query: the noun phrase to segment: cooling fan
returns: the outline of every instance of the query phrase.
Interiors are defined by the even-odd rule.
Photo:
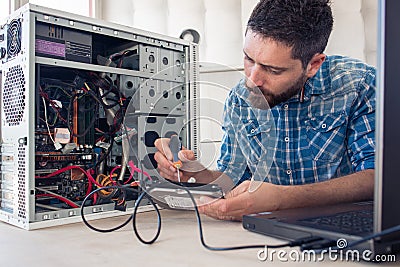
[[[21,50],[21,22],[19,19],[15,19],[11,21],[12,22],[8,25],[7,36],[7,53],[9,58],[17,56],[18,54]]]

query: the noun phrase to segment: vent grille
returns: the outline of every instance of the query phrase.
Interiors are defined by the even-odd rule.
[[[7,34],[7,54],[9,58],[15,57],[16,56],[20,53],[21,49],[21,21],[20,19],[16,19],[11,21],[12,22],[8,25]]]
[[[192,136],[193,140],[192,141],[193,149],[195,153],[196,158],[197,157],[198,147],[198,124],[199,122],[198,117],[199,113],[198,108],[198,71],[198,61],[197,46],[193,45],[192,46],[192,66],[193,64],[192,72],[193,74],[191,83],[192,87],[192,91],[193,113],[193,118],[196,118],[193,120],[192,127]]]
[[[25,174],[26,164],[25,153],[26,149],[25,142],[19,142],[18,153],[18,216],[19,218],[26,219],[26,195],[25,191],[26,185],[25,180],[26,182],[26,172]]]
[[[10,67],[8,71],[4,82],[3,97],[3,101],[4,113],[6,118],[6,122],[11,126],[19,125],[22,120],[24,114],[25,104],[25,94],[26,82],[22,67],[19,65],[15,65],[17,66]]]

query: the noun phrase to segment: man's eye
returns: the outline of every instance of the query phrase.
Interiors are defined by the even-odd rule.
[[[276,70],[269,68],[265,68],[266,71],[274,75],[281,75],[283,71],[281,70]]]
[[[245,56],[245,60],[252,62],[254,62],[251,58],[246,55]]]
[[[271,73],[275,75],[279,75],[282,74],[282,71],[270,70]]]

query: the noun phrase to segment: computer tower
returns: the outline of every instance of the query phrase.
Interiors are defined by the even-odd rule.
[[[183,40],[39,6],[26,4],[0,23],[1,119],[1,129],[0,220],[25,229],[32,229],[80,221],[80,206],[84,197],[99,186],[130,183],[135,180],[142,183],[151,182],[160,178],[156,169],[154,141],[158,138],[178,134],[184,146],[197,152],[198,134],[198,100],[197,96],[198,58],[198,45]],[[103,190],[90,199],[85,211],[89,219],[102,218],[124,214],[118,210],[132,209],[138,194],[124,194],[121,202],[121,192],[114,190]],[[132,163],[149,176],[132,172]],[[146,204],[141,209],[149,209]]]

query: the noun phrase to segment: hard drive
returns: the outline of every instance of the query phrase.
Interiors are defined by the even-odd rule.
[[[194,210],[194,205],[193,201],[188,192],[189,191],[195,201],[196,200],[203,196],[215,199],[219,199],[224,197],[224,194],[220,186],[216,184],[189,183],[185,182],[178,182],[167,180],[162,181],[153,183],[146,188],[146,192],[152,197],[154,201],[162,207],[166,208],[184,210]]]

